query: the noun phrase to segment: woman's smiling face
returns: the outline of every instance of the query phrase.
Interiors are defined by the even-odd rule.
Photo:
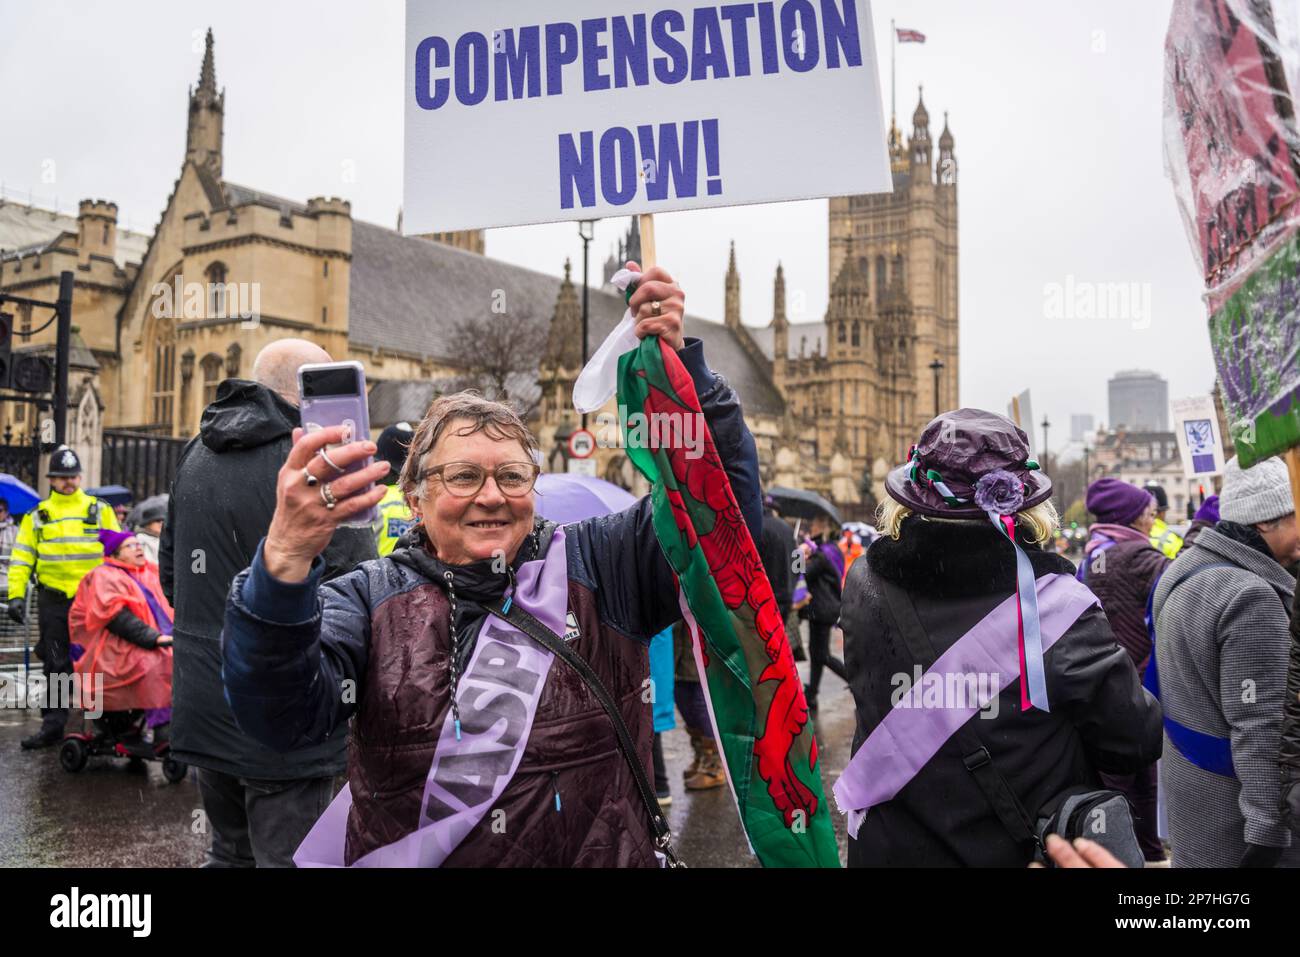
[[[458,565],[503,555],[510,562],[532,529],[534,520],[534,492],[516,497],[503,495],[492,473],[498,466],[510,463],[532,464],[531,457],[518,440],[512,439],[493,439],[485,430],[462,434],[471,423],[459,418],[450,422],[434,449],[425,455],[419,467],[424,470],[451,463],[473,463],[488,473],[477,494],[461,498],[448,490],[441,475],[454,475],[454,469],[428,476],[424,483],[425,498],[411,502],[439,558],[447,564]]]

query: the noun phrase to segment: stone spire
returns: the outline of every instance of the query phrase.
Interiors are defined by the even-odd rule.
[[[219,92],[216,85],[213,32],[209,27],[206,37],[204,55],[198,86],[190,89],[187,134],[186,160],[207,171],[219,180],[222,175],[222,160],[224,105],[224,90]]]
[[[575,376],[581,366],[581,304],[571,277],[571,262],[566,258],[564,279],[560,287],[548,333],[543,364],[556,372],[567,370]]]
[[[927,171],[925,181],[929,180],[928,172],[932,161],[931,141],[929,129],[929,115],[923,101],[923,89],[918,86],[918,104],[913,116],[913,129],[909,144],[912,165],[918,167],[925,167]]]
[[[740,279],[736,263],[734,240],[731,240],[729,264],[726,276],[724,317],[726,326],[738,329],[741,324]]]
[[[789,324],[786,312],[786,289],[782,264],[778,263],[774,286],[774,294],[773,317],[771,323],[773,330],[773,358],[778,361],[788,357],[788,346]]]
[[[949,128],[948,114],[945,110],[944,117],[944,127],[938,141],[939,150],[937,174],[938,180],[941,185],[952,185],[956,183],[957,166],[954,153],[954,138]]]

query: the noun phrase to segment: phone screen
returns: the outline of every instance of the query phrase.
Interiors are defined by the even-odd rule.
[[[336,367],[326,369],[302,370],[302,393],[304,398],[322,398],[338,396],[355,396],[361,394],[361,389],[356,368]]]

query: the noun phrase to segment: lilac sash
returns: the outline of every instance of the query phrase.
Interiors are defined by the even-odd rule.
[[[425,785],[419,827],[405,837],[372,851],[353,863],[355,867],[438,867],[481,820],[506,789],[522,758],[554,655],[497,616],[489,615],[482,626],[474,651],[457,687],[462,721],[459,738],[449,708]],[[568,580],[564,530],[557,527],[545,559],[526,562],[519,569],[513,599],[557,634],[565,633],[568,598]],[[348,817],[352,802],[350,787],[344,787],[309,833],[293,857],[298,867],[342,867]]]
[[[922,692],[930,681],[921,680],[888,713],[853,756],[832,790],[840,811],[849,815],[849,832],[854,838],[869,809],[893,799],[940,749],[947,740],[987,703],[981,701],[943,702],[941,706],[925,705]],[[996,675],[996,694],[1018,679],[1020,668],[1017,628],[1018,601],[1014,595],[1007,598],[951,646],[924,674],[941,679],[945,688],[961,685],[960,675]],[[1097,599],[1091,592],[1068,575],[1050,574],[1036,580],[1035,589],[1043,652],[1050,648]]]

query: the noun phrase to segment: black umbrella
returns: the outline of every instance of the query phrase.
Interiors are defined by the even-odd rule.
[[[838,527],[842,522],[839,513],[829,501],[817,493],[805,490],[776,486],[768,489],[767,494],[771,497],[781,515],[810,520],[820,514],[828,516]]]

